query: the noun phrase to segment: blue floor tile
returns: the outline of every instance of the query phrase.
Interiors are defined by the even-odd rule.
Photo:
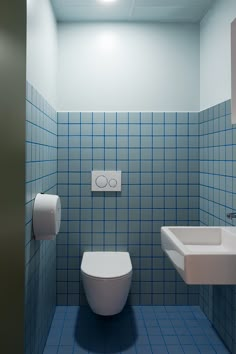
[[[157,336],[161,335],[161,331],[160,327],[152,327],[148,328],[147,326],[146,330],[148,335],[151,336]]]
[[[155,354],[168,354],[168,353],[167,349],[165,345],[154,345],[150,348],[152,348],[152,353]]]
[[[193,338],[196,344],[199,345],[209,345],[209,341],[207,337],[208,336],[200,335],[193,335]]]
[[[152,350],[150,346],[148,345],[138,345],[140,346],[136,346],[136,353],[139,354],[145,354],[143,353],[148,354],[152,354]]]
[[[83,354],[87,354],[88,352],[88,350],[87,349],[82,347],[78,344],[76,343],[74,346],[74,353],[72,354],[76,353],[79,354],[77,353]]]
[[[168,317],[170,320],[174,319],[172,320],[182,320],[183,321],[181,316],[180,313],[176,312],[170,312],[169,314],[168,312]]]
[[[222,345],[222,342],[218,335],[215,333],[207,334],[206,332],[207,337],[209,341],[212,345]],[[215,331],[213,330],[212,330],[213,332]]]
[[[179,345],[167,345],[168,352],[172,354],[184,354],[184,352],[181,346]]]
[[[158,321],[158,325],[162,328],[172,328],[172,322],[169,320],[159,319]]]
[[[185,320],[196,320],[196,319],[193,313],[189,312],[183,312],[181,315],[181,317]]]
[[[177,336],[166,336],[164,335],[163,337],[166,345],[178,345],[180,344]]]
[[[178,338],[181,345],[194,345],[195,343],[194,344],[194,340],[191,336],[187,335],[179,335]]]
[[[224,347],[225,346],[221,344],[219,345],[212,345],[213,349],[215,350],[217,354],[227,354],[231,353]]]
[[[157,327],[158,325],[157,321],[155,320],[157,319],[145,319],[145,326],[148,328],[153,327]]]
[[[182,345],[182,348],[185,354],[199,354],[199,351],[195,345]]]
[[[142,335],[138,336],[138,337],[136,341],[136,345],[145,345],[149,344],[149,340],[148,336],[145,336]]]
[[[74,349],[73,346],[60,346],[58,352],[58,354],[73,354]]]
[[[44,350],[44,354],[57,354],[58,348],[58,346],[46,346]]]
[[[138,327],[136,331],[138,335],[147,335],[148,331],[147,333],[147,328],[145,327],[139,327],[139,329]]]
[[[164,328],[161,328],[162,335],[165,336],[176,335],[176,332],[174,328],[172,327],[168,327]]]
[[[149,338],[150,344],[153,345],[165,345],[165,342],[163,336],[159,335],[153,336],[154,335],[150,335]]]
[[[192,335],[200,335],[204,334],[204,332],[201,327],[191,327],[190,326],[189,331]]]
[[[47,340],[47,345],[58,345],[60,341],[62,328],[60,328],[52,327],[49,333]]]
[[[157,320],[164,320],[168,319],[168,314],[166,312],[162,312],[158,313],[157,311],[156,316]]]
[[[201,344],[203,345],[197,345],[197,347],[200,353],[209,354],[213,354],[213,353],[215,354],[215,351],[211,345],[207,345]]]
[[[121,354],[136,354],[136,350],[133,346],[132,348],[128,348],[122,351]]]
[[[180,326],[182,327],[175,327],[174,329],[176,333],[176,334],[180,336],[180,335],[187,336],[191,336],[190,332],[188,328],[184,327]]]
[[[82,348],[75,348],[73,354],[88,354],[88,351]]]
[[[195,306],[142,306],[126,307],[122,313],[116,316],[108,317],[104,317],[93,314],[89,308],[84,306],[80,307],[75,306],[71,307],[60,306],[56,308],[55,314],[43,354],[110,354],[114,353],[119,354],[193,354],[201,353],[206,354],[230,354],[199,307]]]
[[[193,319],[185,319],[185,325],[190,328],[198,328],[199,326],[199,322],[197,320]]]
[[[64,323],[64,319],[58,319],[54,318],[54,320],[52,324],[52,328],[54,327],[58,329],[61,329],[63,327]]]

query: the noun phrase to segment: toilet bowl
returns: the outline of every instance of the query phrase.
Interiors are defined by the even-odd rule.
[[[81,265],[81,274],[86,297],[90,307],[94,313],[105,316],[110,316],[121,312],[126,302],[130,288],[132,275],[132,266],[130,256],[128,252],[84,252]]]

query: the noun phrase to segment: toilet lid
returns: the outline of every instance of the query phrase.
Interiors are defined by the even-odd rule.
[[[81,267],[82,272],[83,272],[90,276],[102,278],[111,278],[120,277],[125,275],[132,271],[132,266],[130,257],[128,252],[84,252]]]

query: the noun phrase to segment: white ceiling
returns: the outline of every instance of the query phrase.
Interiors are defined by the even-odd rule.
[[[177,22],[199,22],[208,10],[215,0],[118,0],[112,3],[104,3],[100,0],[51,0],[55,13],[56,17],[58,21],[141,21]]]

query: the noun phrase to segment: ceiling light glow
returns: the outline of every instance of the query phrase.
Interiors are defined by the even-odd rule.
[[[101,3],[113,3],[117,1],[118,0],[100,0]]]

